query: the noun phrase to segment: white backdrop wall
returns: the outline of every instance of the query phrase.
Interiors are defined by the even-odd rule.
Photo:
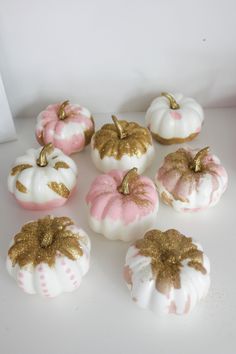
[[[236,105],[236,0],[230,0],[76,0],[0,0],[0,68],[11,108],[14,116],[34,116],[48,103],[69,98],[86,106],[94,112],[129,111],[144,111],[153,97],[163,90],[179,91],[195,97],[206,107],[232,106]]]

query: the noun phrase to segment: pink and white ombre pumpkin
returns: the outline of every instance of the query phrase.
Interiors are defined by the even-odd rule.
[[[52,147],[54,146],[50,143],[41,148],[37,149],[31,149],[27,150],[25,155],[17,158],[8,177],[8,189],[14,196],[19,204],[24,208],[34,210],[43,210],[61,206],[66,203],[68,199],[76,188],[77,180],[77,168],[73,160],[59,149]]]
[[[83,150],[85,146],[89,144],[94,131],[94,122],[90,112],[85,108],[77,104],[72,104],[66,101],[61,104],[60,103],[49,105],[45,110],[41,112],[37,118],[36,132],[36,137],[41,146],[51,142],[56,147],[62,150],[67,155]]]
[[[201,129],[204,118],[203,108],[192,98],[185,97],[181,94],[175,94],[163,93],[153,101],[147,111],[145,119],[146,120],[146,124],[155,139],[162,144],[175,144],[193,140],[198,135]]]
[[[164,203],[171,206],[178,211],[198,211],[216,205],[219,201],[227,186],[228,177],[225,169],[221,164],[219,158],[209,152],[209,147],[200,150],[198,149],[182,148],[173,153],[171,153],[166,156],[162,165],[159,169],[156,176],[156,183],[160,196]]]
[[[31,221],[24,225],[20,231],[15,237],[9,250],[6,264],[8,272],[15,280],[20,288],[28,294],[39,294],[45,297],[52,298],[64,292],[71,292],[79,287],[83,277],[87,272],[89,268],[90,252],[90,241],[88,235],[81,229],[76,226],[70,218],[66,217],[59,217],[47,216],[36,221]]]
[[[152,230],[147,232],[143,239],[137,240],[128,250],[124,270],[124,277],[131,294],[132,299],[139,307],[153,311],[157,315],[172,314],[181,315],[189,313],[194,308],[198,301],[207,295],[210,284],[210,265],[208,257],[204,254],[201,246],[190,238],[183,235],[176,230],[172,229],[165,232],[157,230]]]
[[[95,179],[86,197],[86,201],[89,209],[89,223],[91,228],[96,232],[102,234],[107,238],[113,240],[119,239],[125,241],[130,241],[142,237],[143,233],[152,227],[156,220],[159,204],[158,196],[155,185],[148,177],[138,175],[136,167],[128,171],[113,170],[106,174],[102,174]]]

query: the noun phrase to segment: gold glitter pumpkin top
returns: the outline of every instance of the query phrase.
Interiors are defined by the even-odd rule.
[[[19,233],[14,238],[14,242],[8,252],[8,253],[13,265],[17,264],[21,267],[32,263],[35,266],[42,262],[46,263],[50,266],[54,265],[57,254],[60,253],[72,260],[76,260],[78,257],[83,255],[83,252],[79,242],[80,236],[66,228],[69,226],[74,225],[73,221],[67,217],[59,217],[47,216],[36,221],[30,222],[24,225]]]
[[[180,275],[181,269],[183,266],[183,261],[187,261],[187,266],[199,271],[203,274],[206,274],[206,270],[203,265],[203,254],[192,241],[192,239],[183,235],[175,229],[171,229],[164,232],[157,230],[153,230],[149,231],[145,234],[144,238],[136,241],[135,247],[139,249],[140,254],[147,257],[151,257],[151,265],[153,274],[156,279],[156,286],[157,290],[164,294],[168,294],[172,286],[177,289],[181,289]]]
[[[135,156],[139,156],[143,155],[152,144],[152,138],[150,133],[148,129],[134,122],[128,122],[124,120],[118,120],[114,115],[112,117],[114,124],[106,124],[98,131],[94,134],[93,140],[94,148],[98,150],[98,151],[102,160],[106,156],[113,157],[119,161],[123,155]]]

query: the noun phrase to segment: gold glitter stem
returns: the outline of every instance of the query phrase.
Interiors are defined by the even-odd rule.
[[[63,119],[67,118],[67,116],[65,110],[64,110],[67,105],[69,104],[69,100],[67,100],[63,102],[60,106],[58,112],[58,118],[61,120],[65,120]]]
[[[48,232],[44,232],[46,233],[44,234],[40,244],[41,246],[41,247],[45,248],[51,245],[53,240],[53,233],[49,231]]]
[[[126,195],[130,194],[129,188],[129,184],[130,180],[131,179],[135,176],[137,176],[137,168],[133,168],[127,172],[123,179],[121,184],[118,188],[118,192],[122,193],[122,194]]]
[[[209,147],[205,147],[199,151],[198,152],[193,159],[191,164],[190,167],[194,172],[201,172],[202,168],[202,161],[208,153],[209,151]]]
[[[180,108],[180,106],[176,101],[173,96],[168,93],[164,92],[162,92],[161,95],[162,96],[166,97],[169,101],[170,107],[171,109],[176,110]]]
[[[47,154],[51,152],[53,150],[53,146],[52,143],[49,143],[45,145],[40,152],[39,156],[36,162],[39,167],[43,167],[47,166],[48,163],[47,158]]]
[[[122,139],[126,137],[126,133],[124,132],[122,127],[120,123],[119,122],[119,121],[115,115],[112,115],[112,119],[117,130],[119,135],[119,138]]]

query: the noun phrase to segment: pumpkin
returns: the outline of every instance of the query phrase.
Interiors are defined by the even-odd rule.
[[[94,131],[94,122],[90,112],[85,108],[77,104],[72,104],[67,100],[61,104],[59,103],[50,105],[38,115],[35,134],[39,144],[44,145],[51,142],[56,147],[62,150],[67,155],[83,150],[85,146],[89,144]]]
[[[50,143],[39,149],[31,149],[27,150],[25,155],[17,158],[8,177],[8,189],[15,197],[17,201],[23,208],[35,210],[43,210],[61,206],[65,204],[75,189],[77,181],[77,168],[73,160],[59,149],[52,147],[54,146]]]
[[[111,240],[115,240],[119,239],[123,241],[130,241],[141,237],[145,231],[153,226],[156,220],[159,204],[158,196],[155,185],[148,177],[138,175],[136,167],[126,172],[118,170],[114,170],[96,177],[86,197],[86,201],[89,209],[89,223],[91,228],[96,232],[102,234],[107,238]]]
[[[79,287],[83,276],[86,274],[89,268],[90,248],[90,241],[88,236],[82,229],[78,228],[70,218],[66,217],[60,217],[46,216],[44,218],[26,223],[15,236],[12,244],[8,252],[7,263],[7,269],[9,273],[16,281],[19,287],[28,294],[39,294],[45,297],[54,297],[64,292],[71,292]]]
[[[192,98],[185,97],[181,94],[176,94],[162,93],[161,96],[157,97],[151,104],[146,113],[146,124],[155,139],[162,144],[175,144],[193,140],[200,132],[204,118],[203,110],[201,106]]]
[[[137,123],[133,122],[128,122],[124,120],[119,120],[114,116],[112,116],[114,124],[106,124],[94,134],[91,144],[92,148],[91,152],[93,161],[98,170],[104,172],[108,172],[113,169],[127,170],[133,167],[136,167],[141,174],[150,164],[154,156],[154,149],[151,135],[147,128],[141,126]]]
[[[164,232],[157,230],[151,230],[146,233],[143,239],[138,240],[128,248],[124,270],[124,275],[125,281],[130,291],[132,299],[136,304],[142,308],[152,310],[156,315],[171,314],[176,314],[181,315],[190,312],[195,306],[199,300],[206,296],[210,285],[210,265],[208,257],[204,254],[201,246],[190,238],[183,235],[175,229],[171,229]]]
[[[200,150],[198,149],[182,148],[173,153],[168,154],[165,158],[163,163],[159,169],[156,176],[156,183],[160,196],[164,203],[171,206],[178,211],[198,211],[216,205],[219,201],[227,186],[228,177],[225,169],[221,164],[219,159],[215,155],[211,154],[208,147]]]

